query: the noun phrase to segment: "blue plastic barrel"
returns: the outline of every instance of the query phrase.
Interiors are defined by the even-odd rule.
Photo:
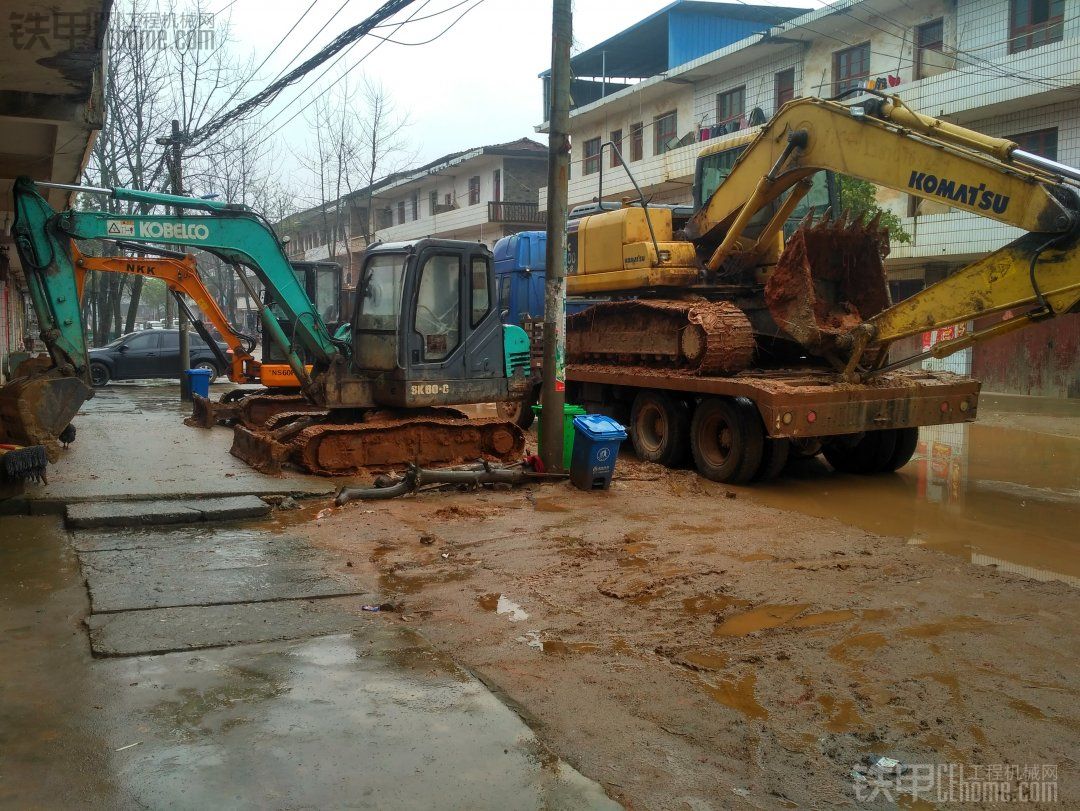
[[[193,395],[198,395],[204,398],[209,398],[209,389],[212,372],[206,369],[188,369],[186,373],[188,380],[190,390]]]
[[[581,490],[608,490],[613,476],[620,445],[627,437],[624,427],[609,417],[601,415],[583,415],[574,418],[575,437],[570,469],[570,481]]]

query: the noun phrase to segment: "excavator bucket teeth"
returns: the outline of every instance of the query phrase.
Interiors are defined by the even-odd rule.
[[[891,305],[883,262],[889,251],[888,230],[881,228],[876,217],[866,224],[844,211],[837,220],[825,220],[812,227],[800,227],[789,240],[765,286],[765,301],[776,323],[793,338],[812,352],[826,353],[835,350],[836,337]]]
[[[290,444],[277,441],[270,433],[256,429],[251,429],[238,423],[234,428],[233,442],[230,451],[232,455],[241,459],[254,469],[269,475],[281,475],[283,464],[290,458]]]
[[[45,445],[51,462],[56,460],[59,451],[57,438],[68,426],[84,402],[93,395],[93,391],[80,377],[66,376],[54,369],[43,373],[17,378],[0,388],[0,440],[22,445]]]
[[[226,424],[239,418],[241,413],[242,401],[228,402],[214,401],[196,394],[192,394],[192,415],[184,420],[185,424],[193,427],[212,428],[219,424]]]

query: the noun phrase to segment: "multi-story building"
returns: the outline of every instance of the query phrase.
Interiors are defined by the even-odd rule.
[[[4,14],[4,47],[0,52],[0,383],[12,370],[9,355],[24,351],[24,337],[35,332],[24,273],[10,235],[13,213],[12,183],[17,176],[28,176],[35,180],[78,184],[102,119],[104,58],[101,29],[111,3],[60,0],[47,7],[19,6]],[[67,206],[72,196],[68,191],[42,188],[42,192],[57,210]]]
[[[482,241],[490,245],[505,235],[544,225],[543,215],[538,206],[539,189],[546,183],[547,146],[525,138],[507,143],[478,147],[447,155],[425,165],[391,175],[368,188],[361,189],[335,201],[300,212],[277,224],[280,232],[290,238],[288,251],[291,258],[313,260],[334,259],[349,270],[372,240],[393,241],[435,237]]]
[[[738,137],[737,132],[768,119],[782,103],[797,96],[832,96],[848,88],[873,86],[897,93],[914,108],[995,136],[1010,137],[1026,150],[1075,166],[1080,160],[1080,0],[839,0],[810,13],[759,5],[754,31],[729,24],[747,5],[680,1],[575,57],[571,65],[579,87],[571,113],[572,163],[569,198],[571,206],[595,200],[602,161],[605,198],[616,199],[634,190],[615,153],[600,147],[614,141],[647,197],[659,202],[691,203],[695,159],[702,147]],[[911,242],[894,242],[887,264],[894,295],[907,296],[986,252],[999,248],[1020,234],[1016,229],[894,191],[879,190],[878,204],[897,214]],[[977,347],[967,355],[967,366],[990,390],[1080,398],[1080,315],[1071,315]],[[546,207],[546,188],[540,194],[540,208]]]

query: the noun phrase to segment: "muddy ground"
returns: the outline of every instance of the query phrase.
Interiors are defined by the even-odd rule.
[[[851,771],[870,754],[888,755],[908,764],[1057,764],[1061,801],[1077,801],[1076,754],[1079,750],[1076,590],[1063,582],[1039,582],[824,518],[764,506],[746,491],[706,482],[694,474],[638,463],[624,455],[612,491],[583,494],[566,484],[475,494],[435,492],[388,502],[354,503],[312,521],[316,506],[288,522],[339,555],[341,569],[394,603],[386,621],[408,623],[504,694],[554,750],[632,808],[825,807],[854,801]],[[925,806],[901,797],[904,807]]]

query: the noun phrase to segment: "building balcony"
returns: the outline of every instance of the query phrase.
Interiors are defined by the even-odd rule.
[[[546,221],[545,213],[539,208],[539,203],[499,201],[488,201],[488,221],[492,223],[501,223],[515,225],[543,225]]]
[[[496,201],[488,201],[486,205],[480,204],[465,205],[389,226],[376,229],[376,238],[385,241],[402,241],[434,236],[454,238],[487,240],[489,234],[496,238],[503,236],[503,226],[520,227],[542,225],[545,221],[540,207],[535,203]]]

